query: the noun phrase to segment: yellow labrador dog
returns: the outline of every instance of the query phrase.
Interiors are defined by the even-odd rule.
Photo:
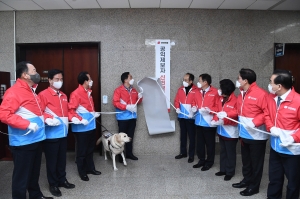
[[[116,167],[115,159],[116,155],[121,154],[121,155],[123,159],[123,163],[125,166],[127,165],[123,151],[124,151],[124,144],[131,141],[131,138],[127,136],[127,134],[121,132],[117,134],[112,134],[109,132],[105,132],[97,141],[97,146],[102,141],[105,150],[104,155],[105,153],[105,160],[107,160],[107,158],[106,151],[107,151],[111,152],[111,156],[113,161],[113,167],[115,171],[118,170]]]

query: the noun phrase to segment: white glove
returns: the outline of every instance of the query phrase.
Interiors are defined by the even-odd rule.
[[[255,127],[255,124],[251,121],[253,120],[246,120],[244,127],[248,130],[250,130]]]
[[[46,124],[50,126],[55,126],[53,120],[54,119],[49,118],[48,117],[45,121]]]
[[[220,119],[225,119],[223,118],[227,117],[227,113],[223,111],[217,113],[217,117]]]
[[[142,98],[143,97],[142,93],[138,93],[138,98]]]
[[[130,105],[132,104],[126,106],[126,110],[131,111],[129,112],[133,112],[134,107],[133,109],[134,105]]]
[[[200,113],[203,115],[208,115],[209,113],[205,108],[201,108],[200,110],[199,108]]]
[[[204,109],[207,111],[208,115],[211,111],[208,107],[204,107]]]
[[[177,108],[176,111],[177,114],[180,114],[181,112],[179,108]]]
[[[70,120],[75,124],[81,124],[80,120],[78,118],[74,117]]]
[[[95,112],[94,114],[95,119],[96,118],[97,118],[102,114]]]
[[[294,138],[292,136],[288,135],[288,137],[281,141],[283,142],[279,145],[285,147],[286,147],[294,143]]]
[[[270,135],[275,137],[279,137],[280,135],[280,129],[278,129],[278,128],[274,126],[274,128],[273,126],[270,130]]]
[[[35,123],[30,123],[28,127],[27,128],[33,132],[36,132],[38,129],[38,125]]]
[[[216,121],[216,125],[223,125],[224,124],[224,120],[222,119],[218,119],[220,120]]]
[[[81,124],[86,125],[89,123],[86,119],[82,119],[80,122]]]
[[[194,105],[191,109],[191,110],[194,114],[197,110],[197,107],[195,106]]]
[[[56,126],[57,126],[61,124],[60,120],[56,119],[58,118],[53,118],[52,121],[55,127]]]
[[[213,126],[216,126],[217,124],[216,125],[217,121],[213,120],[209,123]]]

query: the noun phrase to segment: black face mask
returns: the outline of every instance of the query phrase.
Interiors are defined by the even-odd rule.
[[[40,76],[37,72],[35,75],[31,75],[27,74],[29,75],[31,80],[36,84],[38,84],[40,81]]]

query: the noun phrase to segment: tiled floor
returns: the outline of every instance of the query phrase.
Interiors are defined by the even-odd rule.
[[[244,189],[236,189],[231,186],[232,183],[238,182],[242,179],[241,170],[241,157],[238,155],[236,174],[230,181],[225,182],[222,177],[218,177],[214,175],[219,169],[219,156],[216,156],[215,164],[209,171],[201,171],[201,169],[196,169],[192,168],[193,163],[187,163],[187,158],[176,160],[174,158],[176,154],[172,155],[144,156],[140,156],[138,161],[127,160],[128,166],[126,167],[117,161],[118,171],[113,171],[111,158],[105,161],[103,156],[99,156],[97,152],[94,155],[96,169],[103,173],[99,176],[89,175],[90,181],[86,182],[80,180],[76,170],[76,166],[74,162],[74,153],[69,152],[67,158],[67,177],[68,181],[75,184],[76,188],[71,190],[61,189],[63,195],[59,198],[70,199],[78,199],[129,198],[133,199],[150,198],[168,198],[172,199],[181,198],[227,199],[234,198],[244,198],[238,192]],[[11,179],[13,167],[13,162],[0,162],[0,199],[7,199],[11,198]],[[259,193],[251,197],[245,197],[254,199],[266,198],[266,193],[268,181],[268,156],[266,154],[264,171]],[[50,196],[45,169],[45,160],[43,157],[40,180],[41,190],[45,196]]]

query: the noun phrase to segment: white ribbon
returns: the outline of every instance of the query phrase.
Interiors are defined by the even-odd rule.
[[[226,116],[225,118],[239,124],[243,125],[245,128],[247,125],[233,119]],[[259,129],[250,127],[248,126],[250,128],[262,133],[270,135],[270,133]],[[294,144],[290,144],[293,145],[300,146],[300,143],[292,143]],[[218,113],[211,110],[209,111],[216,114]],[[278,136],[280,137],[280,140],[284,140],[282,139],[282,135]]]

